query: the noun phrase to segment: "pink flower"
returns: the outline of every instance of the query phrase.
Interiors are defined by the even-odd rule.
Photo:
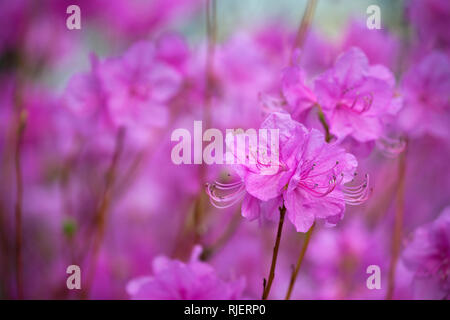
[[[277,76],[282,65],[279,58],[274,58],[270,51],[270,43],[266,43],[257,39],[258,33],[252,34],[240,32],[216,48],[213,69],[214,80],[213,85],[214,100],[213,104],[212,119],[214,125],[223,128],[228,128],[229,126],[246,128],[259,126],[262,120],[261,113],[258,102],[258,93],[268,91],[277,83]],[[201,68],[205,68],[204,58],[200,58]],[[199,82],[203,82],[204,72],[199,72],[201,78]]]
[[[433,136],[447,139],[450,132],[448,124],[450,123],[450,102],[449,98],[450,86],[450,59],[443,53],[436,51],[431,53],[416,64],[405,74],[402,85],[405,105],[399,115],[399,122],[402,128],[407,131],[411,135],[416,137],[427,133]]]
[[[168,119],[167,102],[175,95],[181,84],[181,75],[172,67],[166,63],[156,59],[157,52],[153,43],[149,42],[138,42],[131,47],[122,57],[108,59],[99,65],[98,72],[99,77],[106,96],[109,112],[113,122],[118,125],[134,125],[137,123],[160,126],[166,124]]]
[[[59,63],[67,62],[71,54],[77,50],[79,45],[79,40],[76,36],[68,37],[67,32],[64,28],[55,28],[53,22],[60,17],[48,13],[47,14],[32,21],[25,32],[24,38],[24,52],[27,58],[37,64],[55,65],[57,68]]]
[[[88,72],[76,74],[70,78],[62,98],[62,102],[67,109],[77,117],[86,119],[99,113],[103,107],[104,109],[102,97],[103,96],[100,82],[95,72],[97,61],[93,56],[91,66],[92,70]]]
[[[328,121],[331,133],[341,140],[349,136],[360,142],[366,142],[376,140],[382,136],[384,122],[391,116],[397,112],[400,106],[398,99],[394,98],[393,88],[395,84],[394,76],[387,68],[381,65],[370,65],[364,53],[359,48],[351,48],[338,58],[333,68],[325,72],[316,79],[314,91]]]
[[[209,265],[198,260],[201,253],[201,247],[195,247],[190,261],[187,264],[177,260],[171,260],[166,257],[158,257],[153,260],[153,276],[142,277],[130,281],[126,288],[132,299],[169,300],[228,300],[241,298],[241,295],[244,285],[243,279],[231,282],[226,282],[220,279],[213,268]]]
[[[20,1],[8,2],[4,2],[4,1],[0,3],[0,21],[6,25],[13,24],[14,22],[15,28],[9,27],[0,28],[0,52],[4,52],[18,45],[19,40],[22,35],[21,33],[23,29],[25,29],[28,21],[26,12],[27,2],[24,0],[18,0]]]
[[[368,30],[365,22],[353,20],[348,24],[345,36],[343,38],[341,50],[344,51],[352,47],[358,47],[365,53],[371,64],[381,64],[391,68],[396,62],[399,49],[399,41],[393,33],[389,33],[385,28],[379,29]]]
[[[282,84],[282,92],[284,99],[286,102],[286,106],[289,112],[294,119],[298,119],[302,113],[310,108],[317,103],[317,99],[313,91],[307,84],[306,79],[306,75],[303,69],[297,66],[293,66],[285,69],[283,73]]]
[[[346,196],[348,189],[342,185],[352,180],[357,166],[357,160],[352,154],[346,153],[344,149],[334,144],[326,144],[323,133],[313,128],[307,135],[300,151],[297,157],[298,161],[296,170],[290,181],[284,196],[285,203],[288,217],[299,232],[306,232],[313,224],[316,218],[325,219],[328,224],[335,225],[343,216],[346,203],[360,203],[361,199],[360,196],[366,197],[367,185],[365,182],[361,187],[358,187],[358,200],[355,202]]]
[[[325,219],[327,223],[334,225],[343,217],[346,203],[353,204],[359,204],[367,198],[368,193],[367,180],[361,186],[350,188],[342,186],[353,178],[357,163],[356,158],[335,144],[327,144],[323,134],[315,129],[309,130],[301,124],[291,119],[290,115],[285,113],[271,113],[260,127],[264,129],[279,129],[279,158],[276,164],[278,171],[274,174],[266,174],[266,167],[262,164],[267,163],[266,159],[260,159],[253,165],[249,163],[236,165],[235,169],[242,181],[229,184],[216,183],[208,186],[208,192],[212,201],[217,206],[234,204],[241,198],[245,196],[242,206],[242,214],[251,220],[260,217],[262,212],[266,218],[274,220],[277,216],[277,208],[285,205],[288,218],[294,225],[299,232],[306,232],[312,225],[316,219]],[[227,197],[218,194],[224,191],[232,191]]]
[[[323,229],[312,236],[308,252],[307,261],[311,263],[312,280],[317,283],[315,291],[319,299],[383,299],[386,294],[387,283],[381,282],[381,290],[368,290],[366,282],[367,278],[366,268],[370,265],[378,265],[384,271],[389,265],[388,253],[383,249],[385,244],[383,240],[391,240],[385,234],[378,231],[370,230],[364,220],[362,215],[357,215],[347,220],[335,228]],[[382,277],[382,281],[388,280]]]
[[[91,70],[85,73],[77,74],[71,78],[62,99],[65,106],[83,123],[88,119],[93,120],[97,128],[95,135],[107,134],[122,127],[127,129],[127,140],[139,146],[149,143],[152,129],[163,127],[168,124],[171,103],[176,94],[180,91],[184,77],[184,67],[186,51],[180,52],[180,56],[170,55],[167,51],[167,47],[187,49],[183,44],[181,39],[172,35],[168,35],[159,39],[158,44],[143,41],[135,44],[120,57],[110,58],[100,60],[94,56],[91,60]],[[86,126],[83,131],[90,132],[96,131]]]
[[[181,73],[186,73],[188,68],[188,64],[190,61],[190,51],[188,46],[183,37],[177,33],[171,32],[172,33],[167,33],[160,37],[156,40],[157,58],[162,61],[170,65],[176,69]]]
[[[408,14],[411,21],[417,32],[422,45],[426,45],[431,46],[440,45],[448,48],[450,44],[450,2],[446,0],[411,0],[408,7],[409,11]]]
[[[312,26],[305,40],[299,61],[300,66],[305,69],[309,76],[315,76],[321,73],[330,67],[331,67],[338,53],[338,51],[335,44],[316,28]]]
[[[298,163],[298,153],[308,134],[308,130],[301,124],[291,119],[290,115],[285,113],[271,113],[261,125],[261,129],[279,129],[279,150],[269,150],[272,152],[278,152],[278,161],[271,164],[278,169],[275,174],[265,174],[266,167],[260,163],[268,163],[267,159],[258,159],[255,165],[247,164],[240,164],[235,168],[237,173],[245,183],[245,188],[249,194],[263,201],[267,201],[282,195],[284,189],[293,175]],[[237,138],[244,138],[243,134]],[[247,153],[252,153],[247,148]],[[239,154],[239,149],[235,151]],[[257,154],[250,154],[256,156]]]
[[[450,207],[447,207],[435,221],[425,226],[418,228],[415,232],[412,240],[404,250],[403,257],[407,268],[411,270],[415,273],[414,280],[417,292],[422,298],[431,299],[448,299],[450,296]]]

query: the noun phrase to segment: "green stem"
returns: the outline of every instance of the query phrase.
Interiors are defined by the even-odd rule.
[[[307,250],[312,232],[315,226],[315,224],[313,224],[306,234],[306,235],[300,255],[298,259],[297,264],[291,276],[291,277],[288,290],[285,299],[288,300],[290,299],[292,291],[294,287],[296,279],[302,263]]]
[[[329,126],[325,118],[325,116],[322,107],[318,104],[316,104],[319,110],[318,112],[319,120],[324,128],[325,132],[325,139],[328,144],[331,141],[332,137],[332,136],[330,133]]]

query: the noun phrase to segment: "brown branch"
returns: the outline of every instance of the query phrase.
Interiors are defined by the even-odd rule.
[[[9,278],[10,266],[9,260],[10,254],[10,246],[9,239],[6,228],[5,219],[5,212],[3,209],[3,204],[0,200],[0,272],[1,272],[0,276],[5,280]],[[7,281],[1,281],[0,294],[4,293],[5,297],[8,297],[8,286]]]
[[[206,87],[205,90],[205,112],[204,119],[206,128],[210,127],[211,121],[211,113],[212,93],[214,85],[214,62],[215,50],[217,39],[217,5],[216,0],[206,0],[206,27],[207,49],[206,59],[205,74]]]
[[[317,0],[309,0],[308,2],[298,29],[294,43],[292,53],[293,54],[295,53],[296,49],[301,48],[302,48],[306,39],[308,31],[314,16],[315,9],[317,5]]]
[[[272,261],[268,279],[267,283],[265,278],[264,280],[264,288],[262,298],[263,300],[267,300],[275,275],[275,271],[278,254],[281,239],[281,235],[286,211],[284,204],[283,207],[279,208],[280,214],[280,218],[277,232],[275,244],[273,250]]]
[[[22,213],[23,191],[23,180],[20,155],[21,155],[21,149],[23,134],[26,128],[27,114],[25,110],[22,110],[19,115],[18,125],[16,135],[15,157],[14,157],[16,181],[16,192],[15,215],[15,224],[16,262],[15,260],[16,268],[16,282],[18,299],[24,299],[23,276],[23,258],[22,254],[23,248],[23,238]]]
[[[96,232],[94,236],[91,263],[91,267],[89,268],[89,272],[86,283],[85,288],[82,293],[82,298],[87,298],[93,281],[97,265],[99,252],[103,241],[105,230],[107,216],[111,201],[111,196],[113,192],[117,169],[120,157],[123,151],[125,132],[125,128],[121,127],[117,133],[115,149],[110,165],[106,173],[105,180],[105,186],[96,215]]]
[[[389,269],[388,280],[388,287],[386,297],[387,301],[393,299],[394,292],[395,288],[395,277],[396,269],[400,253],[401,247],[401,242],[403,231],[404,202],[405,184],[406,162],[406,154],[407,150],[405,149],[400,155],[398,161],[398,185],[396,197],[396,209],[394,227],[392,239],[391,256],[391,260]]]
[[[205,10],[207,47],[205,67],[205,84],[204,107],[204,112],[203,119],[206,128],[209,128],[211,124],[211,112],[214,84],[214,60],[217,35],[217,4],[216,0],[207,0]],[[178,238],[175,245],[174,253],[175,257],[181,251],[179,242],[183,241],[185,228],[192,217],[193,231],[193,243],[201,243],[204,231],[203,228],[203,222],[206,216],[205,211],[206,203],[205,195],[203,191],[203,185],[205,181],[206,173],[206,168],[204,164],[202,164],[199,169],[200,193],[195,199],[193,215],[188,214],[186,215],[185,222],[182,224],[183,232]]]

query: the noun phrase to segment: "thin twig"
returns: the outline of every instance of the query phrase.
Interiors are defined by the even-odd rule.
[[[264,288],[262,298],[263,300],[267,300],[275,275],[275,271],[278,254],[280,244],[281,236],[286,210],[285,206],[283,204],[283,207],[279,208],[280,214],[280,218],[277,232],[275,244],[273,250],[272,261],[269,275],[268,280],[264,279]]]
[[[217,5],[216,0],[206,0],[206,28],[207,48],[205,72],[204,120],[203,118],[206,129],[211,126],[211,112],[214,82],[214,62],[217,32]],[[206,175],[206,168],[205,164],[202,164],[199,169],[200,190],[202,190],[198,196],[194,205],[193,218],[194,243],[201,243],[204,231],[203,228],[203,222],[205,218],[206,196],[203,191],[203,187]]]
[[[6,229],[4,215],[3,205],[0,201],[0,260],[0,276],[4,279],[9,279],[9,272],[10,266],[9,268],[10,247],[9,238]],[[2,281],[0,289],[0,296],[8,298],[8,286],[6,281]]]
[[[291,276],[291,277],[288,290],[285,299],[289,300],[293,289],[295,284],[296,279],[305,255],[310,241],[311,235],[315,226],[315,224],[314,223],[308,231],[307,231],[306,235],[300,254],[295,268]]]
[[[206,0],[206,27],[207,49],[206,59],[205,74],[206,87],[205,88],[205,115],[204,117],[205,125],[208,129],[211,123],[211,112],[212,94],[214,83],[214,64],[215,50],[217,39],[217,5],[216,0]]]
[[[26,126],[27,118],[27,114],[25,110],[21,110],[19,117],[17,131],[17,135],[15,153],[15,158],[16,190],[15,218],[16,252],[16,282],[18,299],[24,299],[23,274],[23,259],[22,255],[23,247],[23,239],[22,212],[23,190],[23,180],[20,155],[21,155],[21,149],[23,134]]]
[[[97,265],[99,252],[103,241],[106,223],[107,214],[110,206],[112,192],[113,192],[117,168],[121,154],[122,154],[123,150],[125,134],[125,128],[120,127],[117,134],[115,148],[111,163],[106,173],[105,182],[105,188],[102,195],[99,207],[96,214],[96,231],[93,242],[93,248],[91,260],[91,265],[83,293],[83,298],[87,298],[90,290]]]
[[[317,4],[317,0],[309,0],[308,2],[298,29],[294,43],[292,52],[291,63],[295,62],[294,61],[294,56],[298,49],[302,49],[304,45],[308,32],[312,22]],[[306,234],[305,242],[304,243],[296,266],[292,274],[286,298],[287,301],[289,299],[295,283],[302,262],[308,246],[311,234],[314,228],[315,224],[313,225]],[[316,104],[319,110],[319,119],[325,130],[326,135],[325,139],[327,143],[331,141],[332,137],[329,131],[329,127],[327,123],[322,109],[320,105]]]
[[[302,48],[306,39],[308,31],[314,16],[315,9],[317,5],[317,0],[309,0],[307,4],[307,6],[305,10],[300,24],[297,32],[293,47],[292,54],[294,55],[296,51],[296,49],[301,48]]]
[[[391,257],[391,261],[389,269],[388,282],[388,287],[386,297],[387,300],[391,300],[393,298],[395,286],[395,276],[397,264],[399,257],[401,246],[401,242],[403,231],[404,202],[405,184],[406,161],[406,148],[400,155],[398,161],[398,185],[396,197],[396,210],[393,234],[392,238]]]
[[[315,105],[318,107],[318,114],[319,120],[324,128],[325,132],[325,140],[328,144],[330,142],[333,136],[331,135],[328,123],[327,123],[322,107],[318,104]]]

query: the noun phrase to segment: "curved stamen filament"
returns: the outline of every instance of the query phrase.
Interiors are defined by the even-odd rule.
[[[225,184],[218,182],[212,184],[206,183],[206,191],[210,199],[211,204],[215,207],[220,209],[227,208],[232,206],[242,199],[245,194],[245,188],[244,184],[240,181],[228,184]],[[232,192],[227,194],[230,190]]]
[[[320,197],[324,197],[329,194],[335,189],[336,185],[335,181],[330,181],[330,184],[327,186],[321,186],[315,185],[312,188],[302,183],[303,187],[307,189],[313,196]],[[326,188],[328,189],[323,192],[318,191],[319,188]]]
[[[404,138],[400,137],[401,138],[395,138],[385,137],[376,141],[376,145],[378,149],[382,152],[383,155],[390,158],[394,158],[396,157],[405,150],[406,146],[406,141]]]
[[[249,153],[251,157],[249,158],[249,164],[253,164],[250,160],[252,159],[254,162],[256,169],[249,168],[249,171],[256,174],[260,174],[268,169],[271,169],[275,167],[279,170],[285,171],[288,167],[281,161],[275,162],[270,158],[268,156],[267,152],[263,153],[265,154],[257,154],[257,152],[250,149]],[[279,159],[279,154],[277,158],[275,159]],[[261,160],[265,160],[264,162]]]
[[[230,183],[226,184],[215,181],[211,186],[213,186],[218,189],[223,190],[227,190],[232,189],[238,187],[242,185],[242,181],[238,181],[233,183]],[[209,185],[208,183],[207,185]]]
[[[338,103],[338,106],[345,107],[359,114],[361,114],[369,110],[372,106],[374,97],[372,92],[366,93],[361,94],[357,91],[356,96],[351,103],[351,105],[349,105],[344,102],[343,101]],[[354,87],[350,88],[348,88],[344,90],[343,89],[342,95],[345,96],[345,95],[350,92],[358,89]],[[359,103],[362,99],[362,108],[359,110],[357,109],[358,101]],[[350,97],[346,98],[343,99],[353,99]]]
[[[312,178],[324,175],[331,172],[331,174],[335,175],[334,174],[334,169],[339,165],[339,161],[336,161],[335,165],[327,170],[322,172],[316,172],[312,175],[309,175],[310,172],[313,171],[313,170],[315,166],[314,164],[308,172],[308,178]]]
[[[301,179],[306,179],[309,175],[314,169],[316,165],[316,164],[313,163],[313,164],[306,169],[306,170],[301,173]]]
[[[372,93],[368,93],[363,95],[358,94],[354,100],[350,108],[351,109],[356,112],[360,114],[361,114],[369,110],[373,102],[373,95]],[[363,106],[361,110],[357,110],[356,107],[358,101],[360,100],[362,99]]]
[[[359,186],[352,187],[344,186],[342,189],[346,203],[346,204],[353,205],[358,205],[364,203],[369,197],[372,191],[372,190],[369,186],[369,175],[366,174],[365,179]]]
[[[307,183],[310,181],[303,181],[299,184],[307,189],[313,196],[320,197],[324,197],[326,196],[335,190],[336,186],[340,185],[342,181],[344,175],[340,175],[338,179],[334,174],[331,179],[329,181],[328,185],[320,185],[316,183],[313,183],[311,180],[309,184]],[[324,191],[317,191],[320,189],[327,189]]]

